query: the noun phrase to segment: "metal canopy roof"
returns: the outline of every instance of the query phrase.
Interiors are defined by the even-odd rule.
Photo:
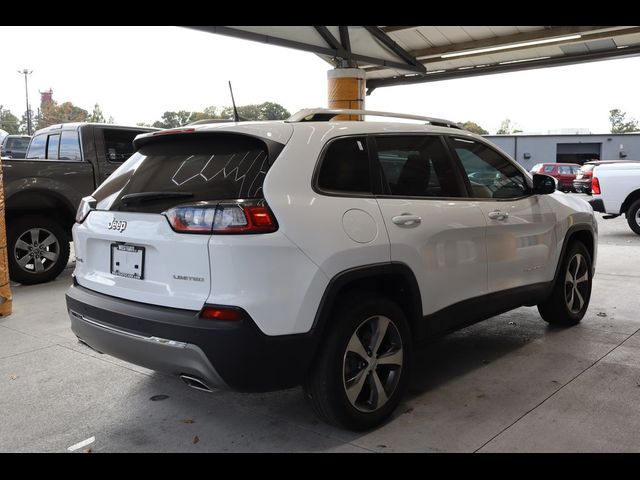
[[[361,68],[366,71],[368,95],[376,88],[393,85],[426,82],[504,72],[565,65],[613,58],[640,55],[640,26],[232,26],[193,26],[188,28],[312,52],[317,54],[334,66]]]

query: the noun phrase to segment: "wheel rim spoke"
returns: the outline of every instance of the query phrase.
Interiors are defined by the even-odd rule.
[[[579,270],[582,257],[581,255],[576,255],[575,260],[576,258],[576,263],[575,272],[573,275],[573,277],[574,279],[578,277],[578,272]]]
[[[365,348],[357,334],[354,334],[351,338],[347,347],[347,353],[351,352],[356,354],[366,361],[370,358],[367,353]]]
[[[365,372],[365,369],[362,369],[356,377],[356,379],[351,385],[347,386],[346,391],[348,398],[352,404],[355,404],[357,400],[360,395],[365,384],[368,376]]]
[[[43,252],[42,253],[42,257],[43,257],[53,262],[54,262],[57,260],[58,256],[58,254],[54,252],[49,251],[45,251]]]
[[[372,377],[374,386],[375,398],[375,409],[379,408],[387,402],[388,398],[383,385],[380,379],[377,371],[373,371],[370,376]]]
[[[50,234],[41,242],[41,245],[45,247],[55,243],[57,243],[56,237],[54,235]]]
[[[582,283],[588,281],[589,278],[588,273],[586,270],[585,273],[583,275],[576,279],[575,283],[577,284]]]
[[[394,352],[385,354],[378,358],[377,365],[393,365],[402,366],[403,358],[403,354],[401,350],[399,350]]]
[[[565,283],[573,284],[574,283],[574,279],[571,273],[569,268],[566,273],[565,279]]]
[[[41,260],[36,258],[34,261],[35,270],[38,274],[39,273],[44,271],[44,267],[43,264]]]
[[[24,250],[28,250],[30,246],[29,244],[24,241],[20,239],[19,238],[16,242],[15,246],[17,249]]]
[[[31,240],[33,245],[39,241],[39,236],[40,230],[36,228],[30,230]]]
[[[377,355],[378,351],[383,340],[386,335],[387,329],[390,321],[385,317],[379,317],[376,326],[375,341],[372,347],[371,351],[373,356]]]
[[[23,268],[27,265],[32,258],[32,254],[28,254],[17,260],[18,265]]]
[[[578,311],[581,310],[584,304],[584,299],[577,288],[575,288],[575,294],[576,294],[579,305],[578,306]]]

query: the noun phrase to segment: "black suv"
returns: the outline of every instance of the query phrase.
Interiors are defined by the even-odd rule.
[[[0,156],[9,158],[20,159],[24,159],[32,136],[22,135],[7,135],[0,145]]]

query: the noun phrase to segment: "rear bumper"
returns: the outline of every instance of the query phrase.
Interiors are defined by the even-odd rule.
[[[85,343],[96,350],[147,368],[173,375],[187,375],[197,377],[210,387],[246,391],[267,391],[287,388],[303,383],[318,343],[314,331],[304,334],[281,336],[266,336],[244,311],[242,320],[234,322],[200,319],[196,311],[168,308],[120,299],[95,292],[75,284],[67,292],[66,299],[73,332]]]
[[[587,201],[591,204],[591,205],[594,211],[602,213],[606,213],[606,211],[602,199],[591,199]]]

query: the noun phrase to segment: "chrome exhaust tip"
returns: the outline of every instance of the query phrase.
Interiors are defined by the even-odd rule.
[[[185,382],[185,384],[188,386],[195,389],[211,393],[214,390],[208,386],[205,382],[198,378],[190,375],[182,374],[178,376]]]

